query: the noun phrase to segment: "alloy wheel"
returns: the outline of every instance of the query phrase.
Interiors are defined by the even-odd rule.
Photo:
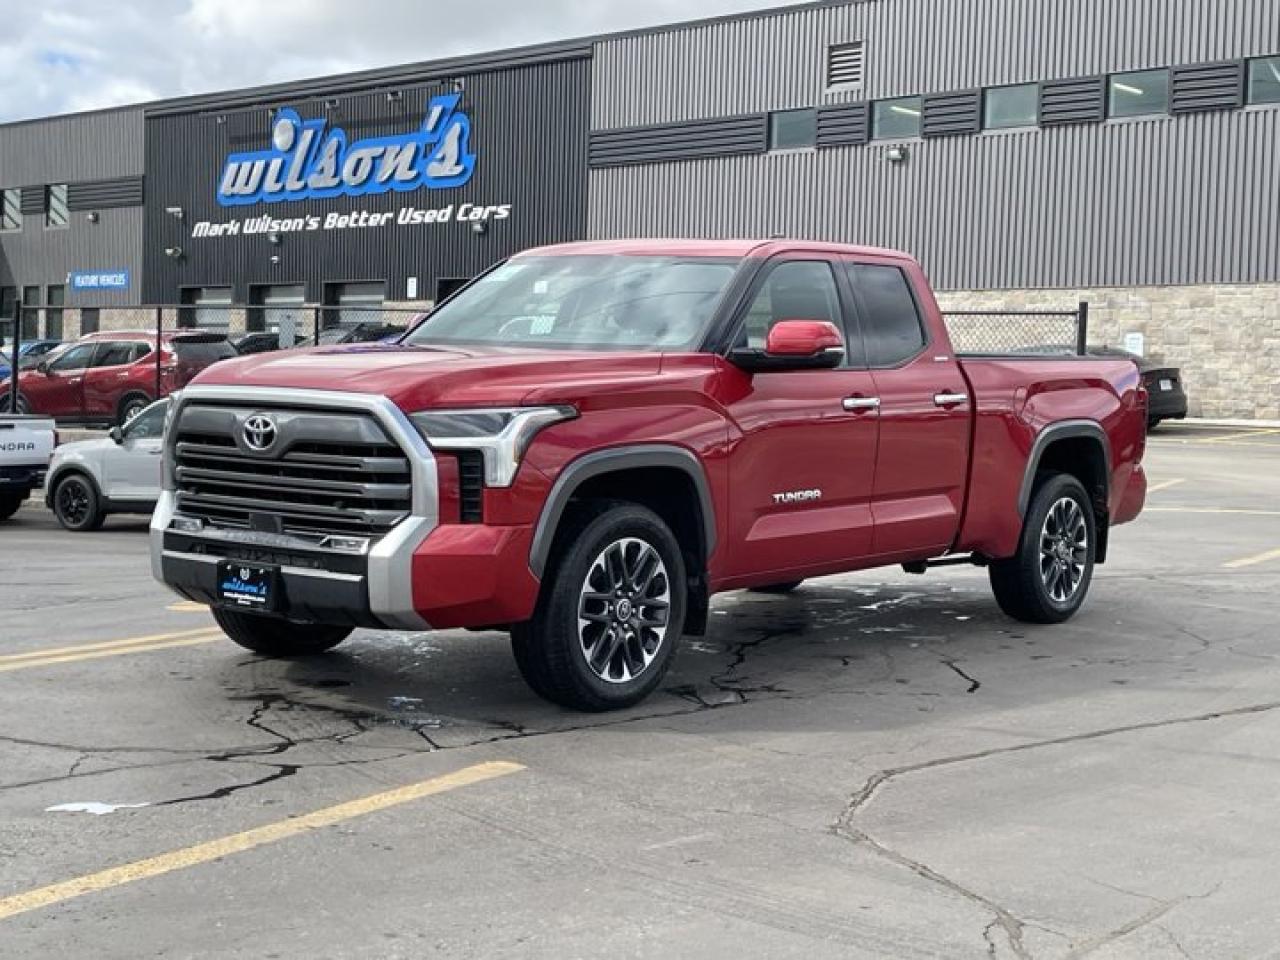
[[[1040,571],[1042,582],[1050,598],[1057,603],[1064,603],[1073,598],[1084,578],[1088,557],[1088,529],[1084,513],[1078,501],[1070,497],[1062,497],[1055,502],[1048,512],[1040,535]]]
[[[67,524],[74,527],[83,524],[88,517],[90,508],[89,492],[80,480],[71,480],[59,485],[56,496],[56,503],[59,515],[64,519]]]
[[[627,683],[640,677],[654,661],[667,637],[671,598],[669,577],[666,566],[657,550],[640,538],[626,537],[606,545],[591,564],[581,590],[578,609],[578,629],[579,643],[587,664],[596,676],[608,683]]]

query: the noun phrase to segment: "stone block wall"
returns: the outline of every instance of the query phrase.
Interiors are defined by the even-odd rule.
[[[1280,284],[1045,290],[947,291],[937,293],[942,310],[1072,310],[1081,299],[1090,303],[1089,344],[1122,346],[1127,333],[1141,333],[1145,338],[1144,354],[1181,368],[1191,416],[1252,419],[1280,419]]]

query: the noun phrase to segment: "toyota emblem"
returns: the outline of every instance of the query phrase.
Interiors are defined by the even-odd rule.
[[[275,422],[270,416],[262,414],[254,414],[245,420],[242,430],[243,437],[246,444],[252,450],[261,452],[270,448],[276,441],[278,430]]]

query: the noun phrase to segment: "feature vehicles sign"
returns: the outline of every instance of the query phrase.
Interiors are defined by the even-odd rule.
[[[221,205],[230,206],[413,191],[421,188],[440,189],[465,185],[473,176],[476,157],[470,150],[470,119],[459,107],[459,93],[432,97],[422,126],[414,132],[350,141],[342,127],[329,128],[326,119],[303,120],[293,109],[280,109],[272,126],[272,145],[270,149],[230,154],[224,164],[216,198]]]

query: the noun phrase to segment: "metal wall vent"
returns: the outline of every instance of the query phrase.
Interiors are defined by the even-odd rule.
[[[844,88],[861,86],[864,80],[865,64],[865,41],[858,40],[849,43],[835,44],[828,47],[826,84],[830,88],[835,87]]]

